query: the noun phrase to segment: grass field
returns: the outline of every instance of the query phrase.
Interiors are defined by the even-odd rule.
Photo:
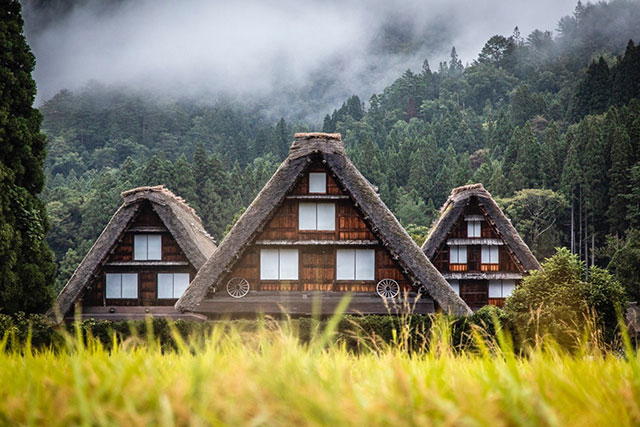
[[[582,351],[570,355],[550,345],[523,356],[514,356],[507,344],[480,343],[480,350],[473,353],[457,353],[452,350],[444,319],[434,327],[428,348],[408,355],[400,344],[374,344],[374,340],[368,340],[370,349],[355,355],[331,339],[332,323],[309,343],[301,344],[286,323],[247,334],[240,331],[215,328],[206,342],[184,342],[177,338],[177,351],[162,350],[152,337],[127,339],[107,352],[97,340],[84,341],[69,335],[63,348],[34,351],[27,344],[18,349],[9,350],[10,337],[6,336],[0,344],[0,425],[334,425],[560,425],[636,425],[640,423],[640,359],[628,346],[626,354],[607,353],[586,345]]]

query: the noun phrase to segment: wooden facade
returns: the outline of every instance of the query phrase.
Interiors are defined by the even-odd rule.
[[[86,291],[82,299],[82,307],[111,306],[173,306],[178,298],[158,298],[158,286],[157,279],[159,273],[186,273],[190,275],[190,280],[195,276],[196,270],[189,262],[187,258],[165,225],[154,211],[149,203],[145,203],[141,208],[139,213],[122,235],[121,239],[113,249],[111,254],[105,261]],[[136,273],[138,277],[137,299],[125,298],[110,299],[106,297],[105,288],[105,279],[107,273]],[[161,260],[139,261],[134,261],[134,234],[156,234],[161,236]]]
[[[339,292],[364,292],[375,295],[377,282],[388,277],[398,282],[402,292],[411,290],[409,280],[364,220],[363,215],[354,205],[352,200],[331,175],[330,171],[318,161],[311,164],[259,234],[254,243],[248,246],[240,259],[221,281],[225,284],[230,278],[239,277],[246,279],[250,284],[252,291]],[[260,250],[265,248],[285,248],[298,250],[298,280],[260,280]],[[340,249],[369,249],[375,251],[375,274],[373,280],[338,280],[336,273],[336,251]],[[335,230],[330,231],[300,230],[299,223],[299,205],[310,201],[335,204]],[[309,173],[327,173],[327,194],[309,194]]]
[[[444,276],[451,283],[458,286],[459,295],[472,309],[476,310],[486,305],[495,305],[501,308],[507,295],[496,296],[490,294],[490,282],[499,280],[518,283],[525,272],[522,266],[518,261],[515,254],[506,243],[496,227],[495,223],[475,198],[471,198],[447,236],[441,244],[432,260],[433,264]],[[482,257],[483,246],[497,246],[498,254],[498,263],[483,262]],[[466,263],[452,263],[450,251],[457,245],[466,246]],[[468,219],[480,220],[480,236],[469,236]]]

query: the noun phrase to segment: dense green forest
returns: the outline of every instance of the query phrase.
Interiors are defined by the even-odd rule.
[[[42,106],[43,128],[49,139],[45,169],[47,184],[43,194],[51,224],[48,240],[59,264],[56,287],[61,288],[121,202],[119,192],[134,186],[164,184],[184,198],[199,212],[208,231],[219,241],[238,214],[248,205],[287,153],[294,132],[319,129],[341,133],[349,154],[366,177],[380,188],[380,195],[416,240],[423,239],[440,206],[454,186],[481,181],[498,200],[538,257],[550,257],[555,246],[567,246],[589,265],[608,265],[622,277],[633,297],[640,286],[639,272],[624,266],[640,262],[640,242],[634,228],[640,228],[640,43],[640,3],[620,0],[605,3],[577,5],[573,15],[560,18],[556,32],[537,30],[524,37],[516,28],[512,35],[490,37],[474,62],[465,66],[452,47],[450,59],[432,70],[426,59],[421,70],[409,70],[366,103],[355,94],[319,123],[292,123],[285,118],[271,124],[258,105],[239,104],[231,100],[199,103],[158,96],[124,87],[103,86],[94,82],[75,92],[62,91]]]

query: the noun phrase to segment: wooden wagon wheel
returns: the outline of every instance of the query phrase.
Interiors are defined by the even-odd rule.
[[[398,283],[392,279],[387,278],[380,280],[376,286],[376,291],[379,296],[385,298],[394,298],[398,296],[400,289]]]
[[[247,295],[250,289],[250,284],[246,279],[239,277],[234,277],[228,281],[226,288],[229,295],[234,298],[241,298]]]

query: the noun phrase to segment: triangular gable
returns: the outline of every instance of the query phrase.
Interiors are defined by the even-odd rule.
[[[536,258],[492,197],[482,184],[474,184],[453,189],[451,194],[441,209],[440,216],[433,225],[427,238],[422,247],[423,252],[430,259],[434,259],[439,249],[444,243],[449,234],[460,219],[472,198],[476,198],[480,206],[486,213],[495,229],[510,251],[521,265],[525,271],[540,269],[540,265]]]
[[[221,243],[218,249],[200,270],[186,291],[176,304],[176,309],[180,311],[197,311],[198,304],[205,299],[210,288],[214,287],[223,276],[242,255],[245,248],[251,244],[294,186],[299,178],[313,158],[318,156],[363,213],[372,230],[397,262],[407,271],[407,275],[414,281],[413,287],[417,290],[422,286],[444,311],[456,314],[465,315],[471,312],[469,308],[451,288],[407,233],[380,198],[373,187],[356,168],[347,156],[339,134],[310,133],[296,135],[288,156]]]
[[[142,187],[127,191],[122,193],[124,202],[112,217],[107,225],[58,296],[54,309],[58,309],[60,313],[66,314],[81,295],[100,267],[108,258],[112,249],[117,245],[145,202],[149,202],[153,210],[164,224],[191,264],[198,270],[216,249],[214,241],[203,228],[201,221],[193,209],[188,206],[185,202],[163,186]]]

